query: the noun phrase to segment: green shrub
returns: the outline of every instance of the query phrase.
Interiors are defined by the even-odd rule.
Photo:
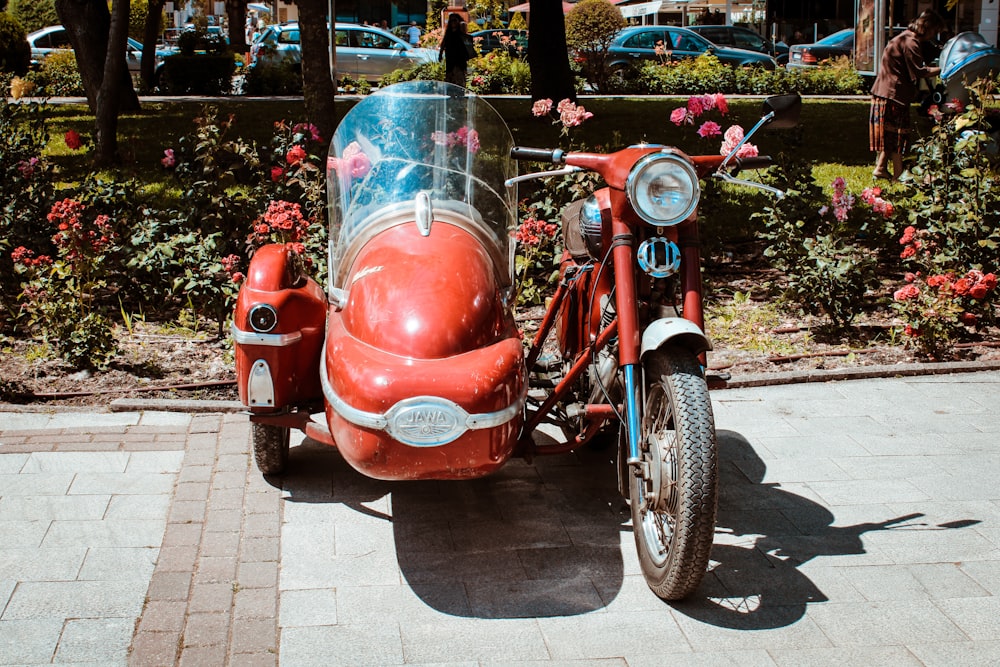
[[[586,78],[600,93],[608,90],[609,74],[606,64],[608,51],[616,34],[627,25],[619,9],[606,0],[582,0],[566,15],[566,44],[581,60]]]
[[[407,69],[398,69],[382,76],[379,82],[379,86],[382,87],[405,81],[418,80],[444,80],[445,76],[445,66],[443,62],[434,62],[419,65],[415,67]]]
[[[303,85],[301,71],[298,65],[286,60],[278,62],[259,62],[247,68],[243,84],[243,93],[247,95],[261,96],[270,95],[303,95]]]
[[[467,84],[470,89],[479,94],[530,94],[530,69],[527,63],[521,58],[513,57],[504,49],[499,49],[471,60],[467,80]]]
[[[794,69],[778,68],[772,71],[759,68],[734,68],[723,64],[714,55],[705,53],[697,58],[671,62],[644,61],[617,75],[611,81],[611,91],[622,93],[681,94],[702,94],[716,92],[731,94],[776,94],[792,92],[804,94],[845,95],[863,94],[865,90],[864,81],[846,58],[837,59],[830,64],[815,68]]]
[[[955,106],[947,116],[934,109],[940,120],[928,135],[914,145],[914,162],[902,179],[907,188],[908,225],[894,246],[908,271],[903,285],[894,291],[894,306],[905,322],[904,332],[912,346],[935,359],[951,356],[950,344],[967,332],[996,321],[997,285],[996,275],[1000,267],[1000,186],[995,163],[996,143],[990,135],[985,100],[991,99],[996,88],[996,81],[979,81],[969,87],[972,104]]]
[[[48,140],[46,125],[47,109],[44,104],[32,102],[8,104],[5,96],[0,96],[0,302],[12,308],[20,280],[15,277],[9,251],[13,248],[24,245],[32,245],[43,254],[52,254],[52,246],[46,242],[49,235],[39,233],[39,221],[44,220],[53,200],[53,181],[52,166],[42,153]],[[9,321],[9,313],[0,313],[0,321]]]
[[[236,68],[234,56],[230,53],[223,54],[171,55],[164,59],[163,70],[160,79],[160,86],[163,93],[172,95],[185,94],[195,94],[215,96],[232,94],[232,79]]]
[[[17,19],[25,29],[26,33],[30,33],[45,27],[59,24],[60,20],[56,11],[54,0],[10,0],[7,4],[7,12]]]
[[[30,50],[26,37],[27,33],[19,21],[8,13],[0,12],[0,71],[17,75],[22,75],[26,73],[30,65]]]
[[[39,70],[30,72],[26,78],[36,84],[39,93],[50,97],[65,96],[83,96],[85,92],[74,52],[70,50],[51,52],[43,61]]]
[[[873,297],[880,283],[877,272],[878,249],[865,243],[863,230],[869,226],[874,216],[892,215],[892,210],[881,205],[869,208],[868,201],[872,191],[867,190],[861,202],[846,190],[843,179],[837,179],[832,186],[834,194],[832,200],[825,198],[822,188],[813,181],[810,165],[797,161],[783,168],[773,168],[775,184],[785,195],[751,217],[764,221],[763,237],[767,243],[764,253],[785,275],[787,282],[785,296],[809,314],[826,316],[835,329],[844,329],[862,312],[873,304]]]

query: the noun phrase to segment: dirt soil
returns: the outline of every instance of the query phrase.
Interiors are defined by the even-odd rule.
[[[105,371],[76,371],[60,360],[43,357],[38,342],[10,339],[0,341],[3,352],[0,364],[0,403],[29,404],[36,406],[106,406],[118,398],[164,398],[194,400],[238,400],[230,342],[210,336],[168,332],[147,323],[139,323],[131,332],[119,336],[121,350]],[[709,355],[709,372],[729,375],[731,380],[820,370],[886,367],[942,361],[1000,362],[1000,331],[994,329],[956,347],[953,357],[944,361],[922,358],[904,346],[900,336],[892,337],[894,321],[889,318],[869,318],[858,323],[849,334],[832,337],[825,334],[821,322],[813,318],[783,315],[776,321],[773,308],[763,301],[750,300],[727,309],[726,317],[709,321],[707,328],[716,348]],[[529,338],[534,323],[529,320],[542,315],[540,307],[519,322]],[[716,276],[715,293],[739,291],[744,285],[719,284]]]

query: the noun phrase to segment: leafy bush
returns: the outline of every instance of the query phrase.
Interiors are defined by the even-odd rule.
[[[164,59],[163,69],[160,79],[160,85],[164,93],[173,95],[186,94],[197,94],[213,96],[229,95],[232,91],[232,78],[236,68],[234,54],[228,53],[188,55],[178,54],[169,56]]]
[[[469,88],[479,94],[530,94],[530,69],[527,63],[520,57],[513,57],[506,49],[497,49],[487,54],[479,56],[471,61],[467,80]]]
[[[47,108],[44,104],[32,103],[8,104],[5,96],[0,98],[0,301],[6,304],[12,303],[20,281],[15,276],[8,252],[11,248],[31,244],[44,254],[51,254],[54,249],[45,241],[49,235],[38,235],[38,221],[44,220],[53,200],[52,166],[44,155],[44,147],[48,140],[46,125]],[[0,316],[7,320],[3,312]]]
[[[676,94],[699,94],[717,92],[732,94],[776,94],[792,92],[803,94],[859,94],[865,92],[864,81],[845,58],[835,60],[832,64],[814,68],[789,70],[781,67],[771,71],[760,68],[735,68],[722,64],[715,55],[706,53],[697,58],[663,62],[649,61],[634,65],[614,78],[611,83],[614,92],[629,93]]]
[[[608,71],[606,65],[608,51],[616,34],[627,25],[619,9],[606,0],[582,0],[566,15],[566,44],[580,59],[586,78],[598,91],[603,92],[608,89]]]
[[[250,67],[246,68],[243,93],[247,95],[303,95],[303,84],[300,69],[289,61],[280,61],[278,62],[259,62]]]
[[[30,72],[26,78],[36,84],[39,93],[50,97],[65,96],[83,96],[85,92],[77,64],[75,53],[71,50],[51,52],[43,61],[39,70]]]
[[[4,72],[22,75],[26,73],[30,65],[30,48],[26,38],[27,32],[18,20],[6,12],[0,12],[0,72]]]
[[[28,34],[45,27],[59,24],[60,20],[56,11],[54,0],[9,0],[6,11],[19,21]]]
[[[25,317],[27,330],[36,333],[66,361],[76,368],[103,368],[114,354],[117,347],[102,298],[111,288],[107,280],[109,273],[102,265],[107,254],[111,252],[119,237],[113,220],[108,215],[98,214],[79,201],[67,198],[54,204],[47,217],[56,251],[55,257],[37,253],[29,247],[19,246],[11,254],[15,269],[26,280],[22,285],[22,312]]]
[[[862,197],[863,206],[846,188],[842,178],[833,183],[833,198],[827,204],[822,189],[813,181],[810,166],[800,162],[788,165],[785,169],[775,168],[775,185],[785,192],[784,196],[752,217],[763,220],[765,227],[762,237],[769,243],[763,252],[786,275],[787,285],[785,296],[810,314],[826,316],[835,328],[844,329],[869,305],[879,284],[877,272],[877,249],[863,243],[863,232],[876,216],[891,216],[894,210],[872,190],[866,190]]]
[[[379,82],[379,86],[382,87],[402,82],[414,80],[444,80],[445,76],[445,66],[443,62],[433,62],[419,65],[415,67],[407,69],[398,69],[382,76]]]
[[[987,133],[990,127],[985,100],[991,98],[996,86],[995,81],[980,81],[969,87],[971,103],[966,106],[952,101],[947,115],[934,108],[930,111],[939,119],[932,132],[914,145],[915,161],[903,178],[910,196],[907,202],[909,225],[898,242],[903,246],[900,256],[909,270],[901,287],[893,292],[894,306],[906,322],[904,332],[913,346],[931,357],[941,358],[949,354],[949,345],[969,330],[996,321],[996,273],[1000,266],[1000,187],[994,163],[996,150],[995,140]]]

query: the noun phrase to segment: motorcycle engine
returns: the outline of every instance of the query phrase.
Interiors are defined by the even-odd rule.
[[[602,237],[603,222],[601,212],[601,208],[596,196],[592,195],[584,199],[575,201],[564,209],[561,217],[565,244],[568,251],[576,260],[600,259],[604,252]]]

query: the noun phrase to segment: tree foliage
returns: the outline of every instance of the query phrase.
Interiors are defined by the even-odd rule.
[[[27,33],[31,33],[41,28],[59,24],[59,20],[55,7],[54,0],[9,0],[7,11],[21,23]]]
[[[26,33],[22,25],[13,17],[6,13],[0,12],[0,72],[4,72],[22,75],[27,72],[30,62],[30,51],[26,38]]]
[[[608,51],[616,34],[627,25],[619,9],[606,0],[582,0],[566,16],[566,43],[581,58],[587,78],[600,91],[606,90],[608,77],[606,63]]]

